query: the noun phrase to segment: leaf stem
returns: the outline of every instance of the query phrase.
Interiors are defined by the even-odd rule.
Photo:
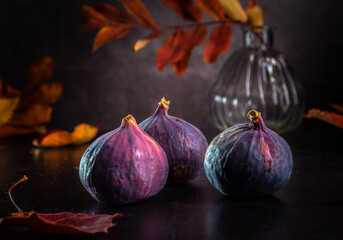
[[[18,212],[23,213],[23,210],[15,203],[13,198],[12,195],[12,189],[20,183],[25,181],[29,179],[27,177],[25,174],[22,179],[19,180],[10,187],[8,191],[9,196],[11,201],[13,205],[17,208]]]

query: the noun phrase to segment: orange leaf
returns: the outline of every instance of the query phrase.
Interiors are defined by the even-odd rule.
[[[198,22],[202,21],[202,13],[200,9],[195,5],[193,3],[191,0],[163,0],[163,3],[168,6],[172,8],[180,17],[186,20]]]
[[[119,25],[115,27],[109,27],[106,26],[101,28],[97,34],[93,44],[93,52],[106,43],[122,38],[129,32],[130,28],[129,26],[123,25]]]
[[[141,1],[142,0],[118,0],[124,6],[128,13],[132,15],[136,20],[139,24],[140,26],[145,27],[150,27],[157,28],[157,24],[155,20],[154,20],[145,6]]]
[[[45,104],[52,104],[56,102],[61,95],[63,90],[62,85],[58,83],[49,83],[51,84],[45,83],[47,84],[43,84],[38,88],[36,89],[31,91],[30,94],[24,94],[20,101],[20,103],[18,107],[18,109],[24,109],[36,103]]]
[[[89,141],[95,137],[98,131],[98,128],[90,125],[88,124],[83,123],[78,125],[74,128],[74,131],[70,133],[70,132],[63,130],[53,130],[38,138],[33,141],[33,145],[40,147],[58,147],[67,145],[72,144],[79,145],[85,143]]]
[[[187,31],[185,34],[185,48],[182,55],[181,59],[175,62],[173,62],[173,66],[175,73],[179,76],[183,75],[186,70],[188,66],[191,55],[193,48],[201,44],[202,44],[205,39],[207,34],[207,30],[205,26],[201,25],[200,26],[193,30]]]
[[[4,124],[10,120],[14,113],[15,108],[16,109],[19,102],[19,97],[20,93],[19,91],[14,89],[7,84],[0,78],[0,126]]]
[[[0,79],[0,98],[15,98],[19,96],[20,95],[20,91],[13,88],[9,85],[1,78]]]
[[[208,13],[216,20],[222,20],[226,19],[224,10],[220,3],[216,0],[196,0],[196,2],[200,8],[207,12]]]
[[[255,1],[249,1],[246,8],[246,12],[248,19],[248,24],[252,25],[253,26],[261,26],[264,24],[263,11],[260,5]]]
[[[322,111],[318,109],[310,109],[305,117],[308,118],[315,118],[331,124],[341,128],[343,128],[343,116],[332,112]]]
[[[338,111],[342,113],[343,113],[343,105],[334,104],[330,103],[329,105],[334,108]]]
[[[32,65],[27,74],[27,79],[25,88],[24,92],[28,92],[36,88],[40,85],[48,81],[51,77],[53,73],[54,66],[55,64],[53,59],[49,57],[45,57],[37,61]]]
[[[95,29],[101,27],[105,26],[128,25],[132,25],[132,21],[131,17],[127,14],[108,4],[100,4],[92,6],[83,6],[82,9],[83,14],[82,17],[82,24],[83,26],[81,30],[83,32]]]
[[[232,28],[230,24],[229,23],[225,23],[221,25],[216,27],[212,30],[210,38],[206,45],[204,49],[204,60],[206,63],[210,63],[215,62],[219,55],[227,50],[228,50],[231,42],[232,34]]]
[[[136,52],[143,48],[153,40],[153,39],[158,38],[161,36],[161,32],[158,28],[154,29],[152,33],[146,37],[135,42],[132,47],[132,51],[135,52]]]
[[[178,61],[182,57],[184,48],[185,48],[185,34],[182,29],[178,29],[178,30],[171,34],[167,37],[164,43],[158,50],[156,58],[156,63],[159,70],[162,71],[164,70],[165,66],[172,62]]]
[[[26,110],[24,111],[16,112],[10,120],[9,120],[8,124],[12,126],[18,126],[33,127],[50,121],[52,112],[52,108],[50,106],[46,105],[38,104],[38,103],[31,106]]]
[[[0,138],[9,137],[9,136],[24,135],[34,133],[39,133],[39,134],[47,132],[46,131],[46,130],[43,126],[33,127],[16,127],[8,125],[2,125],[4,126],[0,126]]]

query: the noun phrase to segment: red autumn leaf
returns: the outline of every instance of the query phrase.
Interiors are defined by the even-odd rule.
[[[96,233],[101,232],[108,233],[108,228],[112,227],[116,225],[112,220],[116,218],[122,217],[122,214],[118,213],[112,215],[106,214],[95,214],[95,215],[80,213],[63,212],[59,213],[38,213],[34,211],[29,212],[25,212],[15,213],[10,216],[0,219],[0,223],[7,223],[22,224],[27,226],[34,230],[49,234],[92,233]]]
[[[106,26],[101,28],[98,32],[93,44],[93,52],[106,43],[122,38],[128,33],[131,27],[129,26],[123,25],[119,25],[115,27]]]
[[[155,20],[154,20],[145,6],[141,1],[142,0],[118,0],[124,6],[128,13],[132,15],[136,20],[140,26],[145,27],[150,27],[157,28],[157,24]]]
[[[38,87],[48,81],[51,77],[53,73],[54,67],[55,64],[53,59],[49,57],[45,57],[41,59],[32,64],[27,74],[27,78],[25,87],[24,92],[24,94],[26,94],[32,90]]]
[[[173,62],[173,66],[174,70],[177,75],[177,76],[181,76],[186,70],[188,66],[191,55],[194,48],[195,47],[201,44],[202,44],[205,39],[207,34],[207,30],[205,26],[201,25],[200,26],[193,30],[187,31],[185,34],[185,45],[184,49],[183,54],[180,60]]]
[[[22,211],[15,203],[12,197],[12,189],[17,185],[22,182],[28,179],[24,174],[24,177],[11,186],[9,190],[9,195],[12,202],[19,212],[17,213],[12,213],[12,216],[5,217],[0,219],[0,224],[8,223],[17,224],[22,224],[27,226],[34,230],[49,234],[92,233],[96,233],[101,232],[108,233],[108,228],[112,227],[116,225],[112,220],[116,218],[122,217],[122,214],[118,213],[112,215],[104,214],[97,214],[93,215],[81,213],[62,212],[60,213],[39,213],[34,211],[26,212]]]
[[[211,63],[217,60],[218,56],[222,53],[229,49],[230,43],[231,43],[232,33],[232,28],[230,24],[228,23],[224,23],[219,26],[216,27],[212,30],[210,38],[206,45],[204,49],[204,61],[207,63]]]
[[[20,91],[13,88],[9,85],[1,78],[0,79],[0,98],[14,98],[19,97],[20,93]]]
[[[318,109],[310,109],[306,115],[304,116],[307,118],[315,118],[331,124],[341,128],[343,128],[343,117],[342,115],[331,112],[326,111],[322,111]]]
[[[211,15],[214,19],[218,21],[220,20],[224,20],[226,19],[224,10],[220,3],[216,0],[196,0],[196,2],[201,9],[202,9]]]
[[[202,13],[200,9],[195,5],[193,3],[191,0],[163,0],[163,3],[168,6],[175,10],[176,13],[182,18],[186,20],[198,22],[202,21]]]
[[[148,36],[141,39],[135,42],[132,47],[132,51],[135,52],[136,52],[143,48],[153,40],[153,39],[158,38],[161,36],[161,31],[159,29],[155,28],[152,33],[148,35]]]
[[[343,113],[343,105],[334,104],[330,103],[329,105],[334,108],[338,111],[342,113]]]
[[[182,57],[184,48],[185,48],[185,34],[182,29],[178,29],[178,30],[171,34],[167,37],[164,43],[158,50],[156,58],[156,62],[157,68],[161,71],[165,70],[164,69],[169,63],[178,61]]]
[[[52,112],[52,107],[48,105],[44,105],[38,103],[31,106],[23,111],[16,112],[13,116],[8,122],[7,124],[8,124],[15,127],[33,127],[50,121]]]
[[[7,136],[24,135],[34,133],[43,133],[46,131],[44,127],[43,126],[27,127],[16,127],[8,125],[2,125],[4,126],[0,126],[0,138],[9,137]]]
[[[131,17],[127,14],[108,4],[100,4],[92,6],[82,6],[82,24],[83,26],[81,30],[83,32],[95,29],[100,27],[107,26],[128,25],[132,25],[132,21]]]

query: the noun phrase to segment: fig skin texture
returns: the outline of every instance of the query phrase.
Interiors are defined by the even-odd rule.
[[[249,124],[239,124],[231,127],[225,130],[213,139],[208,148],[205,157],[204,166],[206,175],[213,186],[222,193],[231,196],[245,197],[248,196],[261,196],[271,194],[282,188],[288,181],[291,175],[293,164],[293,157],[289,146],[286,141],[273,131],[267,128],[264,124],[260,113],[252,109],[248,114],[251,120]]]
[[[154,114],[150,117],[140,123],[140,127],[149,135],[155,139],[165,151],[169,162],[169,172],[167,184],[180,184],[192,180],[198,176],[203,172],[203,167],[204,157],[208,144],[206,139],[200,130],[186,121],[168,114],[168,112],[170,101],[168,101],[164,98],[161,99]]]
[[[136,202],[156,195],[164,186],[166,182],[168,174],[168,161],[165,153],[159,145],[139,127],[133,117],[130,115],[123,119],[120,127],[97,138],[86,150],[81,159],[79,170],[79,174],[81,182],[88,192],[99,202],[109,204],[122,204]]]

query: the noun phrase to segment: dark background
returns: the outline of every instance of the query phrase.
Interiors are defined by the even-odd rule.
[[[242,32],[238,26],[234,26],[234,34],[230,50],[219,57],[218,61],[209,65],[204,63],[202,59],[203,46],[197,48],[193,53],[189,68],[183,76],[178,78],[169,65],[162,74],[155,66],[155,55],[158,48],[164,41],[164,37],[154,41],[144,49],[135,54],[131,52],[131,46],[134,41],[148,34],[149,30],[132,29],[125,38],[102,47],[94,53],[91,52],[95,31],[77,35],[81,27],[81,6],[108,2],[123,10],[123,7],[116,1],[85,1],[81,0],[65,1],[52,0],[46,1],[2,0],[0,4],[0,76],[11,85],[19,89],[23,88],[27,69],[35,61],[45,56],[52,56],[56,61],[55,73],[50,81],[59,82],[64,86],[64,92],[59,101],[55,104],[52,119],[49,127],[70,129],[81,121],[95,124],[100,120],[102,121],[101,130],[107,130],[115,128],[120,124],[121,118],[130,113],[136,117],[137,121],[141,121],[152,114],[159,99],[163,96],[171,100],[171,114],[182,118],[194,124],[204,131],[212,129],[208,107],[208,90],[215,79],[217,73],[224,62],[234,51],[242,46]],[[342,5],[338,0],[321,1],[317,0],[288,0],[284,1],[258,0],[264,10],[266,23],[275,27],[275,47],[286,55],[297,77],[303,84],[306,91],[307,108],[316,107],[328,109],[328,102],[342,103],[338,87],[342,63],[342,47],[340,33],[342,26],[342,18],[340,12]],[[163,5],[161,0],[144,1],[153,16],[160,25],[174,25],[182,22],[173,10]],[[207,14],[204,20],[212,20]],[[241,1],[244,7],[247,1]]]

